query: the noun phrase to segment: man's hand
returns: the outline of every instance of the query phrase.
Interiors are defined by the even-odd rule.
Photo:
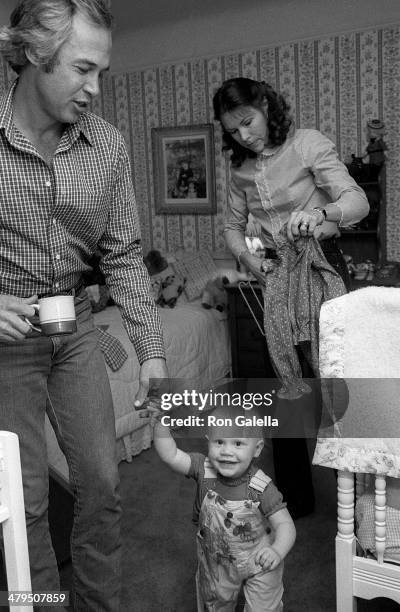
[[[135,398],[134,404],[136,409],[140,409],[146,399],[153,390],[150,386],[150,379],[164,379],[168,378],[168,373],[165,360],[162,358],[154,358],[144,361],[140,369],[139,382],[139,388]]]
[[[30,331],[32,327],[23,319],[35,316],[35,309],[31,306],[37,302],[37,295],[30,296],[29,298],[20,298],[9,295],[0,295],[0,342],[14,342],[23,340]]]

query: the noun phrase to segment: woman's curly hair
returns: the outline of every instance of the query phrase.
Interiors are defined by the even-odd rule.
[[[221,123],[224,143],[223,150],[232,150],[231,160],[233,167],[239,167],[246,158],[257,157],[256,153],[240,145],[224,128],[221,121],[222,115],[241,106],[250,106],[262,110],[263,105],[267,100],[268,108],[267,124],[269,137],[269,144],[273,146],[280,145],[285,141],[292,123],[289,113],[290,107],[281,94],[277,93],[269,84],[246,78],[239,77],[226,80],[216,92],[213,98],[214,118]]]

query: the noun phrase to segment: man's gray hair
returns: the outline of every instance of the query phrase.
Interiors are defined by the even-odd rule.
[[[18,75],[28,63],[27,52],[39,64],[44,65],[47,71],[51,72],[61,45],[68,39],[72,28],[72,20],[75,14],[81,14],[94,24],[111,31],[113,24],[113,19],[107,0],[21,0],[10,16],[10,25],[0,28],[0,52]]]

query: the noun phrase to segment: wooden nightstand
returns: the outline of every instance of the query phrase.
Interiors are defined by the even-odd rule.
[[[342,252],[353,257],[353,263],[357,264],[369,260],[378,265],[386,260],[386,170],[384,165],[380,170],[369,164],[363,164],[354,172],[351,165],[347,166],[351,175],[366,194],[370,207],[370,213],[351,229],[342,228],[339,242]],[[353,288],[358,288],[356,280]]]
[[[232,376],[238,378],[275,378],[275,374],[271,364],[265,338],[258,327],[237,285],[226,286],[228,297],[230,334],[231,338],[232,364]],[[255,283],[251,288],[245,285],[241,285],[242,290],[256,316],[262,331],[263,329],[263,317],[261,309],[253,292],[252,287],[262,305],[263,299],[259,286]]]

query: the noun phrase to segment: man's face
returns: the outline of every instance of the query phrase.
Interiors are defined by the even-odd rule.
[[[90,22],[84,16],[77,14],[73,18],[71,35],[61,47],[52,70],[49,74],[42,66],[37,66],[34,82],[38,103],[42,112],[53,122],[66,123],[73,123],[77,121],[82,113],[88,110],[90,102],[99,92],[99,79],[102,74],[109,66],[111,50],[111,32]]]

